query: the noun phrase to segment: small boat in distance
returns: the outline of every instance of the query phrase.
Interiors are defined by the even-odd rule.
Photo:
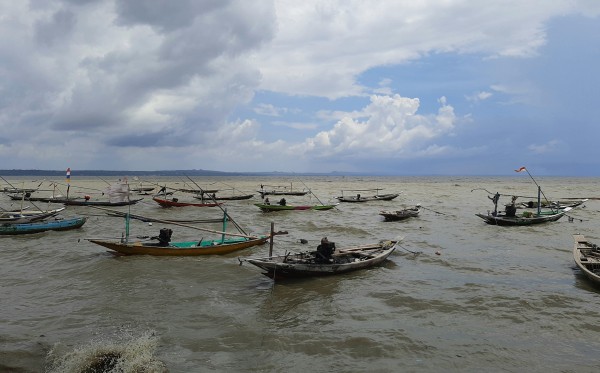
[[[32,193],[38,190],[37,188],[24,188],[8,187],[4,187],[3,190],[4,193],[21,193],[19,194],[28,193]]]
[[[365,190],[342,190],[342,195],[335,198],[341,202],[345,202],[360,203],[364,202],[380,200],[385,201],[389,201],[394,199],[400,195],[400,193],[379,194],[380,189],[369,189]],[[359,193],[361,192],[375,192],[375,195],[369,196],[364,196]],[[352,195],[348,195],[348,192],[360,192]],[[346,195],[343,193],[346,192]]]
[[[272,205],[270,204],[266,204],[256,203],[254,205],[260,208],[264,212],[283,211],[298,210],[296,211],[303,210],[316,210],[320,211],[325,210],[329,210],[335,208],[337,204],[327,205],[282,205],[276,204]]]
[[[20,224],[34,222],[43,220],[47,219],[56,215],[65,209],[65,207],[56,209],[43,211],[35,210],[8,211],[0,212],[0,224]]]
[[[218,195],[215,193],[202,193],[202,195],[194,195],[194,198],[202,200],[217,201],[224,201],[245,200],[250,199],[255,196],[253,195],[255,194],[231,195]]]
[[[420,212],[420,205],[416,205],[415,207],[406,208],[401,210],[391,211],[382,211],[378,214],[384,217],[384,221],[398,221],[407,219],[413,217],[417,217]]]
[[[223,204],[221,203],[203,203],[185,202],[181,202],[176,198],[168,199],[159,197],[154,195],[153,200],[157,203],[162,207],[185,207],[189,206],[196,207],[215,207]]]
[[[551,201],[550,203],[546,202],[542,202],[541,206],[542,208],[563,209],[569,207],[573,208],[581,205],[590,199],[582,199],[573,202],[567,203],[563,203],[559,201]],[[521,202],[521,206],[525,208],[537,208],[538,206],[537,201],[529,201],[527,202]]]
[[[370,244],[342,249],[336,250],[329,260],[318,260],[316,252],[306,252],[294,254],[288,253],[284,255],[266,257],[264,258],[252,258],[244,260],[266,271],[264,275],[277,280],[292,278],[334,275],[373,267],[384,262],[388,257],[396,248],[397,241],[381,241],[378,243]]]
[[[67,206],[98,206],[113,207],[133,205],[144,199],[142,197],[137,199],[132,199],[121,201],[106,201],[102,200],[94,201],[88,199],[78,200],[66,200],[62,203]]]
[[[574,260],[577,266],[586,277],[597,285],[600,285],[600,247],[587,241],[584,235],[575,234],[573,237],[575,242],[574,243],[573,254]]]
[[[286,186],[273,186],[261,184],[259,192],[262,198],[268,195],[278,195],[299,196],[303,196],[311,192],[305,189],[301,190],[294,190],[291,181],[289,188]]]
[[[21,194],[12,194],[8,197],[12,200],[21,200],[35,202],[55,203],[62,204],[66,202],[82,200],[85,198],[81,197],[67,197],[60,195],[45,197],[34,197],[29,193],[25,193],[25,195]]]

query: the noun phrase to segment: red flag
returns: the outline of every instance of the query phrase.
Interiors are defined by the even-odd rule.
[[[516,172],[520,172],[526,170],[526,168],[525,167],[521,167],[518,169],[514,171]]]

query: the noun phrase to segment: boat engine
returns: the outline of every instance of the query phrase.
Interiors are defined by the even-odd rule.
[[[514,217],[516,214],[517,209],[515,205],[513,204],[509,204],[505,206],[505,213],[507,217]]]
[[[159,241],[159,245],[162,246],[168,246],[170,241],[171,241],[172,232],[174,232],[170,229],[166,228],[161,228],[163,229],[160,229],[159,235],[160,236],[156,237]]]

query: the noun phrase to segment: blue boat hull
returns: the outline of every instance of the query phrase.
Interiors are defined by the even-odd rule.
[[[48,231],[51,230],[58,231],[76,229],[84,225],[87,219],[86,217],[79,217],[77,218],[67,219],[47,221],[31,223],[17,224],[6,224],[0,225],[0,235],[9,235],[30,234]]]

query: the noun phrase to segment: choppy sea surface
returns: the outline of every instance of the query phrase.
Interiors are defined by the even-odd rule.
[[[261,178],[257,177],[193,178],[201,188],[225,190],[234,186],[236,194],[256,193],[251,200],[225,202],[228,213],[249,233],[268,234],[271,222],[289,234],[275,237],[274,254],[313,250],[324,235],[339,248],[403,237],[401,245],[383,266],[344,275],[274,283],[248,262],[240,266],[240,259],[268,255],[268,244],[223,256],[183,257],[115,256],[84,238],[120,238],[125,229],[124,218],[109,217],[104,211],[83,207],[67,207],[62,216],[89,215],[89,220],[80,230],[0,237],[0,372],[87,372],[100,357],[114,357],[113,372],[438,372],[597,372],[600,368],[600,292],[577,271],[572,256],[573,234],[579,233],[600,244],[599,212],[600,201],[592,199],[557,222],[527,227],[499,227],[486,224],[474,214],[494,209],[487,191],[523,196],[517,201],[526,202],[537,195],[536,185],[525,174],[513,177],[341,177]],[[334,197],[359,189],[364,197],[377,187],[384,193],[403,192],[396,200],[356,204],[342,203],[332,210],[262,213],[256,206],[260,184],[290,186],[296,189],[312,189],[313,196],[286,197],[289,204],[313,204],[335,202]],[[536,178],[548,199],[599,198],[599,178],[544,178]],[[131,207],[131,213],[163,219],[220,218],[223,212],[219,208],[162,208],[146,195],[143,201]],[[97,200],[110,179],[72,178],[70,195],[87,194]],[[384,222],[378,212],[418,204],[424,207],[419,217],[399,222]],[[143,181],[145,187],[157,184],[175,188],[195,187],[186,178],[156,178]],[[157,235],[163,224],[131,221],[130,235]],[[208,238],[210,233],[173,225],[173,240]],[[9,179],[15,186],[39,184],[49,190],[49,180]],[[20,203],[0,194],[0,207],[20,208]],[[191,195],[175,192],[180,201],[192,200]]]

